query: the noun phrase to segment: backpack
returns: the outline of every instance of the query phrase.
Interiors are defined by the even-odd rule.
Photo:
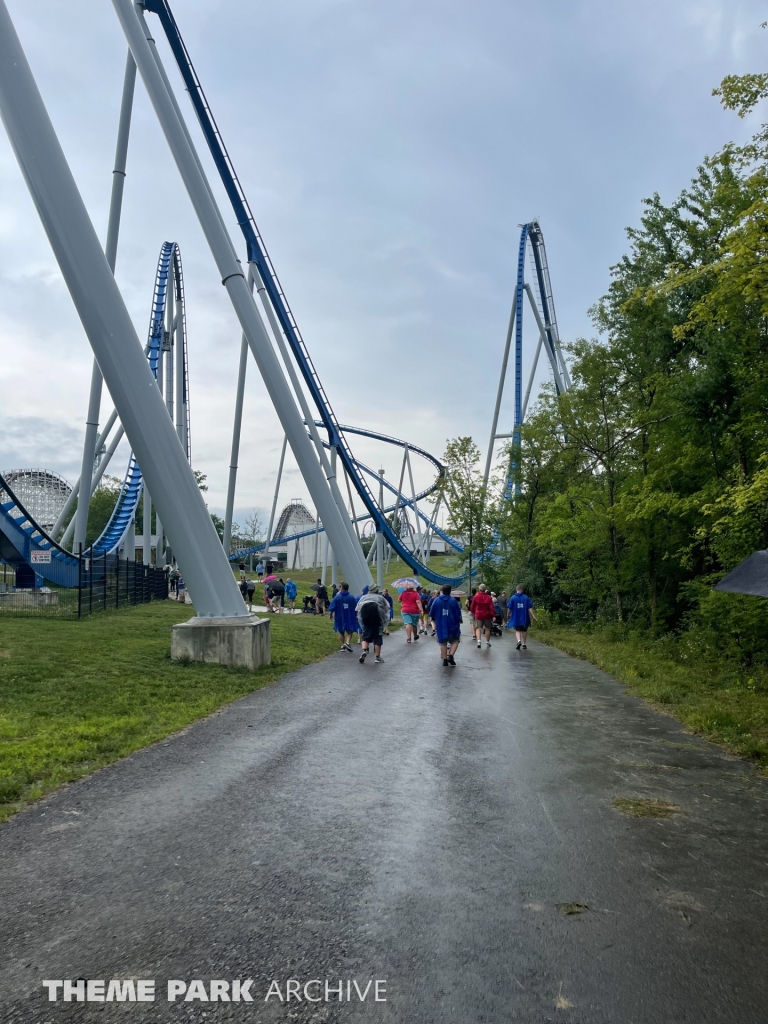
[[[378,602],[372,601],[366,601],[361,605],[359,614],[362,625],[370,629],[380,628],[381,624],[381,618],[379,613]]]
[[[322,584],[317,591],[317,597],[324,601],[328,601],[328,593],[327,588]]]

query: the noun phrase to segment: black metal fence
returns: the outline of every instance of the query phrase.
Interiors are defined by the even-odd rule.
[[[16,589],[11,582],[11,567],[3,566],[4,572],[0,578],[0,618],[8,616],[77,619],[108,609],[140,604],[155,600],[165,600],[168,596],[168,576],[163,568],[145,565],[107,553],[93,555],[87,550],[80,559],[77,588],[46,587],[33,589]]]

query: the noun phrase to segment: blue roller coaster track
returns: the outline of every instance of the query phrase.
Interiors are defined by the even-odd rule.
[[[340,425],[340,429],[348,434],[353,434],[405,449],[414,454],[422,457],[433,465],[437,470],[437,476],[431,485],[409,498],[402,493],[386,479],[382,480],[376,470],[355,459],[356,466],[370,477],[383,484],[384,489],[397,496],[397,500],[383,509],[384,515],[390,516],[399,508],[407,508],[433,532],[458,554],[464,553],[464,544],[444,531],[418,508],[418,503],[438,491],[444,486],[446,479],[445,467],[432,455],[425,450],[389,435],[347,425]],[[236,550],[229,555],[230,561],[236,561],[262,550],[268,545],[261,543],[245,548]],[[317,530],[313,528],[279,539],[280,544],[298,540],[313,535]],[[356,517],[356,522],[370,521],[372,517],[367,513]],[[322,441],[327,450],[332,447],[329,441]],[[318,427],[324,426],[321,421],[315,421]],[[270,546],[278,543],[272,538]],[[319,532],[323,532],[321,526]]]
[[[337,450],[344,467],[368,513],[393,549],[411,569],[434,583],[457,585],[462,582],[463,576],[444,576],[435,572],[418,560],[395,533],[388,520],[386,511],[380,508],[368,483],[353,455],[318,375],[269,255],[187,49],[167,0],[146,0],[145,8],[158,16],[194,108],[207,144],[245,240],[247,259],[257,266],[270,301],[328,436],[328,443]]]
[[[551,368],[557,396],[568,390],[570,383],[568,368],[562,353],[554,306],[553,294],[543,234],[539,222],[534,220],[522,225],[519,243],[515,296],[499,384],[485,472],[484,490],[487,486],[494,444],[498,438],[512,438],[512,448],[504,492],[504,500],[510,500],[515,488],[515,468],[521,440],[521,428],[524,421],[540,350],[544,346]],[[513,325],[515,332],[514,423],[512,434],[496,434],[498,419],[505,381],[511,336]],[[527,293],[540,335],[525,397],[522,388],[524,298]],[[529,249],[534,277],[535,292],[526,281],[526,259]]]
[[[60,586],[75,587],[78,581],[78,557],[65,550],[39,526],[21,504],[6,481],[0,475],[0,558],[11,564],[24,564],[32,566],[40,577]],[[163,345],[168,291],[175,283],[175,299],[180,315],[180,342],[183,346],[183,374],[181,385],[183,397],[188,399],[188,371],[184,292],[180,251],[176,243],[166,242],[162,245],[156,273],[148,337],[145,352],[153,375],[157,378],[159,360]],[[93,555],[112,554],[118,551],[128,530],[134,521],[143,489],[143,480],[140,468],[132,452],[117,502],[105,529],[89,550]],[[33,552],[50,552],[50,564],[33,563]],[[189,423],[187,419],[186,444],[189,458]],[[189,413],[189,400],[184,403],[188,419]]]
[[[287,298],[270,259],[240,181],[230,159],[202,87],[167,0],[145,0],[145,9],[158,15],[194,108],[227,196],[245,237],[248,262],[256,264],[268,297],[319,416],[318,424],[329,434],[324,446],[337,451],[344,469],[365,509],[357,520],[372,519],[392,549],[413,570],[435,584],[459,585],[464,577],[438,574],[421,561],[394,530],[391,518],[395,508],[408,509],[458,554],[464,550],[460,541],[448,535],[420,510],[417,503],[445,486],[445,470],[437,459],[406,441],[363,429],[340,425],[322,383],[317,374]],[[367,478],[380,479],[378,473],[353,457],[346,435],[354,434],[396,445],[430,461],[438,472],[430,486],[410,498],[400,494],[389,481],[383,480],[384,488],[398,499],[380,508]],[[0,531],[5,549],[16,560],[30,562],[33,550],[50,550],[51,563],[41,571],[49,581],[70,587],[76,579],[77,559],[47,535],[18,503],[4,480],[0,500]],[[152,314],[145,354],[157,379],[170,281],[177,280],[177,305],[181,312],[184,374],[181,383],[185,400],[188,380],[180,257],[176,244],[164,243],[156,277]],[[142,472],[132,453],[118,501],[108,524],[92,548],[94,554],[118,552],[135,517],[143,487]],[[188,400],[186,402],[186,453],[189,458]],[[284,540],[297,540],[313,531],[308,530]],[[254,548],[231,555],[237,559]]]

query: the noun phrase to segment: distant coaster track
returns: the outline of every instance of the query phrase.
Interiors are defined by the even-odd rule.
[[[38,525],[16,496],[8,482],[0,475],[0,556],[8,563],[24,563],[31,566],[40,576],[59,586],[74,587],[78,585],[78,557],[67,550]],[[189,456],[190,451],[188,370],[185,305],[180,249],[176,243],[166,242],[162,245],[156,273],[148,337],[145,352],[153,374],[157,380],[160,357],[167,339],[165,327],[169,288],[173,288],[177,323],[177,343],[183,344],[182,375],[179,392],[183,397],[183,443]],[[103,532],[88,550],[88,556],[117,553],[135,519],[144,486],[140,468],[132,452],[116,505]],[[33,562],[33,552],[50,552],[50,563]]]
[[[395,503],[386,505],[383,510],[385,516],[390,516],[399,509],[407,508],[424,523],[429,531],[439,537],[458,554],[464,553],[464,546],[460,541],[443,530],[418,507],[418,503],[445,487],[447,476],[445,468],[439,460],[425,450],[397,438],[362,428],[340,424],[339,429],[345,433],[357,435],[405,449],[431,463],[437,471],[435,479],[429,486],[409,498],[397,487],[389,481],[381,478],[375,470],[355,458],[355,464],[361,472],[382,483],[385,490],[397,496]],[[270,540],[270,546],[299,540],[324,530],[320,525],[291,535]],[[236,561],[265,549],[268,545],[264,542],[259,544],[236,550],[229,555],[230,561]],[[355,522],[376,521],[368,513],[355,517]],[[327,441],[323,441],[325,448],[330,450],[333,446]],[[316,426],[323,427],[322,421],[316,421]],[[424,564],[414,559],[422,569]]]

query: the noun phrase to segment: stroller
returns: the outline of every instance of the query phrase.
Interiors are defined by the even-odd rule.
[[[503,619],[502,610],[498,602],[494,600],[494,617],[492,621],[491,632],[492,636],[497,637],[503,637]]]

